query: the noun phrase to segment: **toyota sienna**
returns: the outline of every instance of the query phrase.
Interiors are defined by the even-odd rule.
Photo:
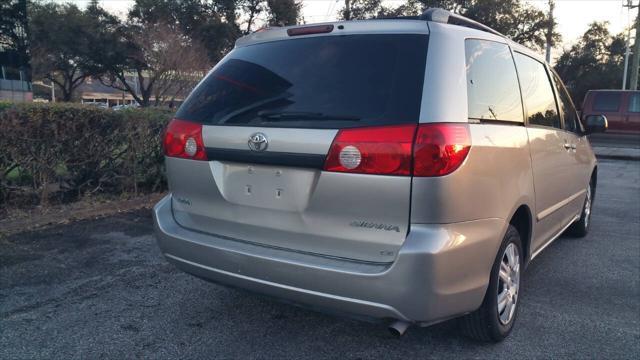
[[[567,229],[577,237],[588,234],[597,181],[597,161],[585,134],[606,129],[606,117],[593,115],[583,126],[567,92],[557,75],[537,54],[481,24],[440,9],[430,9],[416,18],[337,22],[317,25],[269,28],[240,38],[231,52],[221,60],[188,97],[166,129],[163,142],[170,193],[153,208],[157,241],[165,257],[180,269],[207,280],[249,290],[315,308],[386,321],[394,332],[402,334],[409,325],[425,326],[457,317],[465,334],[484,341],[500,341],[510,333],[517,316],[525,266]]]

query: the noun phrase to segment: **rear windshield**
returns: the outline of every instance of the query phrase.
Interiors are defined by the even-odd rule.
[[[428,35],[404,34],[376,34],[372,35],[327,36],[262,43],[235,49],[199,84],[180,108],[176,116],[181,119],[212,125],[335,128],[418,122],[424,77]]]

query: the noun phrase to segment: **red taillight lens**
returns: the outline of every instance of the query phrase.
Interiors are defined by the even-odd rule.
[[[464,161],[470,149],[471,144],[468,124],[441,123],[419,125],[414,146],[414,176],[428,177],[448,175],[457,169]]]
[[[471,145],[469,129],[467,124],[443,123],[432,123],[434,124],[387,126],[364,128],[344,129],[339,131],[330,149],[325,163],[324,170],[338,172],[387,175],[410,175],[422,177],[430,177],[447,175],[456,170],[464,161],[470,149]]]
[[[207,160],[207,157],[202,137],[202,125],[195,123],[177,119],[173,119],[168,125],[165,131],[163,142],[164,152],[166,156],[184,158],[198,160]]]
[[[324,168],[327,171],[372,174],[397,175],[411,175],[411,161],[412,143],[417,125],[401,125],[399,126],[387,126],[364,128],[344,129],[339,131],[329,151]]]

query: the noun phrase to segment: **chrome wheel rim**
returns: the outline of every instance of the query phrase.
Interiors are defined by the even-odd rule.
[[[502,256],[498,275],[497,310],[500,322],[504,325],[508,324],[513,319],[515,312],[518,298],[518,294],[520,279],[520,258],[517,246],[511,242],[505,249]]]
[[[589,186],[588,185],[586,195],[584,212],[585,220],[584,219],[585,228],[587,228],[589,224],[590,218],[592,201],[591,198],[591,187]]]

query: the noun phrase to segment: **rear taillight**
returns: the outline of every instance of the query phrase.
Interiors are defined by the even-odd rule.
[[[324,169],[328,171],[373,174],[396,175],[411,175],[411,160],[412,144],[416,127],[415,125],[401,125],[399,126],[387,126],[364,128],[344,129],[339,131],[330,149],[326,160]]]
[[[441,176],[449,174],[456,170],[464,161],[470,149],[471,145],[469,129],[467,124],[448,123],[435,123],[419,125],[414,144],[414,167],[413,172],[414,176],[425,177]]]
[[[464,161],[469,151],[471,145],[468,125],[451,123],[433,123],[435,124],[387,126],[349,129],[344,129],[339,131],[331,146],[325,163],[324,170],[329,171],[367,174],[416,176],[423,177],[441,176],[449,174],[457,169]]]
[[[202,125],[195,123],[177,119],[173,119],[168,125],[165,131],[163,142],[164,152],[166,156],[198,160],[207,160],[207,157],[202,137]]]

